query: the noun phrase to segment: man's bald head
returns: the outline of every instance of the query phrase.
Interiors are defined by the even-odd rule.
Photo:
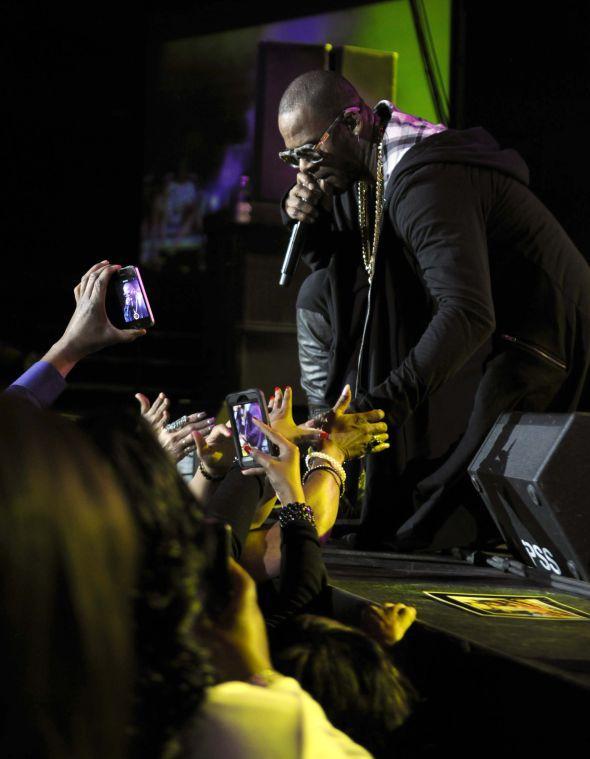
[[[305,73],[296,78],[288,87],[282,96],[279,106],[279,118],[284,114],[305,109],[311,111],[314,115],[327,122],[332,120],[347,107],[354,105],[360,105],[362,101],[358,93],[351,83],[343,77],[335,72],[322,70],[314,70]]]

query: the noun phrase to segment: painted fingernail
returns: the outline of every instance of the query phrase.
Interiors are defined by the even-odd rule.
[[[274,394],[273,396],[270,397],[269,402],[274,402],[275,398]]]
[[[214,424],[215,420],[215,418],[211,418],[207,419],[207,421],[209,424]]]
[[[322,430],[320,432],[320,437],[326,440],[329,440],[330,438],[329,432]]]
[[[243,449],[248,453],[250,453],[252,449],[250,445],[246,444],[244,446],[243,444]]]
[[[277,386],[275,386],[274,390],[276,394],[280,392],[281,392],[281,388]]]

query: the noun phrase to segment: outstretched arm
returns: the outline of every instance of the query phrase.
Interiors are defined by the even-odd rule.
[[[106,313],[105,301],[108,282],[113,274],[122,267],[118,265],[111,265],[105,260],[94,265],[83,277],[74,290],[76,305],[74,312],[62,336],[37,363],[32,366],[7,389],[7,393],[24,397],[37,406],[46,407],[51,405],[65,388],[65,379],[73,367],[86,356],[112,344],[130,342],[145,334],[145,329],[120,330],[113,326]]]
[[[340,465],[347,459],[353,459],[365,454],[371,442],[374,455],[389,448],[387,425],[382,421],[384,412],[378,409],[362,413],[347,413],[351,400],[351,390],[347,384],[334,407],[327,416],[327,430],[316,439],[316,445]],[[317,531],[321,539],[328,535],[337,516],[340,497],[339,473],[323,469],[313,471],[314,466],[326,466],[326,459],[314,458],[312,453],[310,461],[312,472],[307,474],[303,489],[304,502],[314,511]],[[268,529],[253,530],[249,533],[241,560],[255,579],[261,581],[278,576],[280,571],[281,555],[281,528],[277,523]],[[276,387],[271,418],[273,428],[278,427],[286,435],[292,437],[306,426],[295,427],[291,415],[292,394],[289,387],[284,393]],[[277,405],[281,411],[277,414]]]

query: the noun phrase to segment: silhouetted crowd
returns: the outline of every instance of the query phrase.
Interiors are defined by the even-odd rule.
[[[4,661],[3,757],[70,757],[74,759],[137,757],[190,757],[257,758],[390,756],[396,731],[409,715],[417,694],[393,661],[392,651],[415,619],[415,609],[401,604],[360,604],[353,621],[337,617],[333,595],[321,548],[331,533],[346,480],[345,462],[386,449],[389,445],[382,411],[348,412],[351,396],[348,385],[332,410],[299,426],[293,421],[291,388],[276,388],[269,402],[269,424],[254,417],[252,421],[275,448],[275,455],[244,445],[257,466],[241,470],[231,428],[200,411],[170,423],[168,399],[161,393],[153,402],[138,393],[139,410],[95,410],[74,421],[49,410],[65,387],[67,374],[84,357],[104,347],[141,338],[145,330],[119,330],[109,321],[104,303],[109,280],[120,267],[104,261],[89,269],[75,289],[76,308],[62,337],[0,396],[1,453],[0,458],[0,519],[2,603],[1,648]],[[199,464],[189,483],[180,476],[176,463],[194,448]]]

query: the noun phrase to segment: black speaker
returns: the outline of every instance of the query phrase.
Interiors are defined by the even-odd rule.
[[[511,551],[526,564],[545,571],[590,581],[590,422],[590,413],[557,414],[509,413],[500,416],[468,469],[472,482],[484,501]]]

